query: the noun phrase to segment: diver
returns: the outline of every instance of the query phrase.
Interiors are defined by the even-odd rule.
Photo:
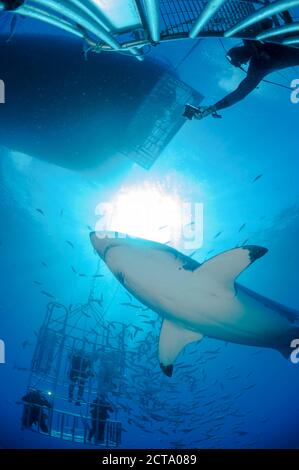
[[[109,417],[109,413],[113,413],[113,408],[107,399],[104,393],[101,393],[99,397],[94,400],[91,406],[90,413],[92,421],[92,426],[89,432],[88,439],[89,443],[94,436],[95,442],[103,442],[105,437],[105,432],[106,422]]]
[[[25,3],[26,0],[0,0],[0,10],[11,11],[16,10]]]
[[[83,398],[86,379],[87,380],[90,378],[95,376],[93,369],[93,364],[97,361],[98,357],[98,353],[93,354],[87,353],[82,349],[74,352],[71,357],[71,365],[69,375],[70,380],[69,389],[69,402],[72,402],[74,397],[74,390],[77,383],[78,383],[78,393],[77,398],[76,405],[80,406]]]
[[[277,44],[263,43],[253,40],[244,40],[242,46],[232,48],[227,52],[227,57],[233,66],[243,69],[243,65],[250,63],[244,79],[235,90],[213,105],[211,106],[196,107],[187,104],[183,116],[190,120],[194,118],[199,120],[209,115],[216,117],[221,117],[217,112],[233,105],[242,100],[254,90],[267,75],[273,72],[290,67],[299,65],[299,49]]]
[[[26,395],[21,398],[24,403],[24,407],[22,419],[22,424],[23,428],[31,428],[33,424],[38,425],[42,432],[49,434],[47,420],[48,422],[48,414],[44,412],[46,407],[49,410],[53,407],[40,390],[30,390]]]

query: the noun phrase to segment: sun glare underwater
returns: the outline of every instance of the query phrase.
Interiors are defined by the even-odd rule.
[[[182,116],[186,97],[194,105],[211,104],[233,90],[245,75],[227,61],[224,49],[240,44],[240,40],[211,38],[162,42],[158,47],[145,47],[144,61],[128,53],[82,51],[82,39],[20,14],[15,26],[8,11],[1,17],[0,54],[6,97],[1,107],[0,145],[1,223],[0,239],[1,273],[0,325],[0,448],[256,448],[299,448],[298,407],[299,366],[274,349],[230,341],[198,336],[180,351],[173,364],[164,362],[158,352],[162,320],[156,300],[151,300],[150,281],[168,287],[167,269],[171,262],[180,263],[180,274],[200,277],[201,264],[229,250],[235,249],[255,262],[243,272],[235,270],[234,258],[225,265],[240,285],[256,294],[252,302],[265,298],[282,305],[298,327],[298,230],[299,226],[298,153],[298,104],[291,101],[291,81],[299,78],[299,67],[292,67],[266,77],[277,84],[261,83],[248,98],[221,112],[222,119],[185,120]],[[123,28],[113,2],[89,2],[111,7],[106,12],[115,28]],[[187,287],[182,308],[190,315],[197,296],[191,285]],[[98,246],[92,237],[93,232],[113,233],[116,239]],[[137,292],[130,284],[134,269],[138,269],[134,282],[143,287]],[[183,291],[183,281],[172,287],[178,295]],[[140,146],[139,139],[151,146],[151,152]],[[161,293],[161,304],[173,301]],[[148,262],[138,256],[148,249]],[[148,155],[155,155],[155,161],[148,164]],[[24,69],[22,91],[18,85]],[[130,25],[135,17],[122,18]],[[198,296],[203,292],[198,280]],[[122,246],[121,234],[127,235]],[[263,254],[255,247],[265,247]]]

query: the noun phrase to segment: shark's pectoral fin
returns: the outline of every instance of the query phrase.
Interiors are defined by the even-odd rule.
[[[165,319],[163,322],[160,334],[159,345],[159,355],[160,365],[163,372],[168,376],[172,376],[173,368],[173,364],[176,358],[182,349],[188,344],[192,342],[201,340],[203,338],[202,334],[188,330],[170,321]]]
[[[256,260],[266,254],[268,250],[263,247],[253,245],[249,245],[233,249],[219,254],[205,262],[195,271],[196,275],[202,276],[212,280],[229,289],[233,288],[235,279],[238,275]]]

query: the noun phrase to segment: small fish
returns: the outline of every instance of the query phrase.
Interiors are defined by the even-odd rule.
[[[245,228],[246,224],[247,223],[244,223],[240,226],[239,231],[240,232]]]
[[[139,332],[143,331],[143,329],[135,326],[136,325],[132,325],[132,326],[135,330],[134,334],[132,339],[134,339],[138,333]]]
[[[213,350],[209,350],[205,351],[205,353],[210,354],[216,354],[220,352],[221,351],[221,347],[218,348]]]
[[[250,384],[252,385],[248,385],[247,387],[244,387],[244,390],[249,390],[255,387],[257,385],[253,384]]]
[[[35,284],[39,286],[43,285],[42,284],[41,282],[37,281],[33,281],[34,283]]]
[[[149,324],[154,326],[156,324],[156,320],[144,320],[143,323]]]
[[[218,238],[222,233],[222,231],[218,232],[214,237],[214,239]]]
[[[83,273],[79,273],[79,277],[87,277],[87,275]]]
[[[67,240],[66,242],[70,247],[74,248],[74,245],[71,241]]]
[[[71,266],[71,268],[73,272],[73,273],[77,274],[77,272],[75,268],[73,267],[75,266]]]
[[[194,221],[191,222],[185,225],[185,227],[193,226],[195,223]]]
[[[87,318],[91,318],[91,315],[87,314],[86,312],[82,311],[83,315],[87,317]],[[86,338],[85,337],[85,339],[86,339]]]
[[[60,217],[63,217],[64,213],[64,209],[61,209],[60,213]]]
[[[192,252],[189,256],[191,258],[196,254],[197,250],[196,250]]]
[[[159,227],[158,231],[159,229],[159,231],[164,229],[168,227],[168,225],[164,225],[164,226]]]
[[[46,291],[42,290],[41,293],[42,294],[50,298],[55,299],[55,297],[50,293]]]
[[[120,304],[120,305],[133,308],[138,309],[142,308],[141,307],[137,305],[127,302],[123,302],[121,303]]]
[[[24,340],[21,344],[22,348],[25,349],[26,347],[31,345],[31,344],[28,340]]]
[[[208,255],[214,252],[216,250],[212,249],[207,252]]]
[[[90,231],[91,231],[95,230],[89,225],[87,225],[87,229]]]
[[[202,405],[205,406],[211,406],[209,405],[216,403],[214,401],[210,401]]]
[[[101,307],[103,306],[103,304],[101,300],[97,299],[92,299],[92,301],[96,303]]]
[[[38,208],[35,209],[35,210],[42,215],[45,216],[45,214],[42,209]]]
[[[26,372],[30,369],[23,367],[19,367],[21,366],[14,365],[14,366],[13,368],[18,371],[22,372]]]
[[[252,183],[253,183],[259,180],[263,175],[264,174],[260,174],[258,175],[253,179]]]
[[[48,267],[47,263],[44,261],[41,262],[42,266],[44,266],[46,269]]]
[[[244,240],[241,246],[244,246],[248,243],[249,239],[250,238],[248,238]]]
[[[125,292],[131,303],[132,301],[133,300],[131,295],[127,292]]]
[[[101,278],[105,276],[101,274],[96,274],[90,277],[97,278]]]

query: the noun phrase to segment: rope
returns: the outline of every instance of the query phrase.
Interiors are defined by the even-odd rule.
[[[189,57],[195,50],[200,44],[202,40],[202,39],[198,38],[190,49],[177,64],[174,68],[174,70],[177,70]]]

